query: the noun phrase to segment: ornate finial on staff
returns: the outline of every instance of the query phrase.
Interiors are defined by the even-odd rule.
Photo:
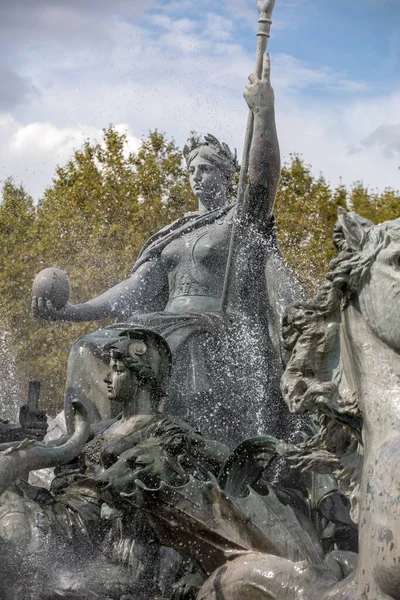
[[[257,7],[260,14],[259,22],[259,28],[256,36],[260,36],[268,38],[270,37],[270,31],[272,23],[272,12],[275,4],[275,0],[257,0]]]

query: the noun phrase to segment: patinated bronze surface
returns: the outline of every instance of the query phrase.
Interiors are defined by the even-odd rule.
[[[399,424],[400,372],[399,359],[400,219],[376,226],[355,214],[341,211],[333,237],[340,253],[332,263],[327,283],[319,290],[313,300],[295,305],[284,320],[284,339],[292,354],[282,381],[282,392],[291,411],[313,416],[316,428],[302,444],[294,445],[270,436],[259,436],[241,443],[231,455],[226,447],[202,437],[186,424],[163,414],[132,417],[130,411],[149,409],[150,389],[160,400],[168,371],[143,358],[153,342],[169,364],[169,353],[164,341],[152,332],[125,332],[111,344],[111,370],[104,380],[110,396],[118,390],[123,408],[122,420],[104,424],[79,456],[77,464],[70,463],[53,485],[52,504],[35,495],[22,480],[13,482],[18,473],[5,454],[0,464],[1,478],[8,487],[1,501],[19,517],[2,535],[2,540],[15,545],[21,532],[30,531],[31,543],[41,541],[42,527],[54,537],[52,515],[73,513],[80,523],[79,536],[72,517],[68,519],[71,543],[94,536],[101,540],[100,565],[108,542],[115,551],[116,566],[123,564],[121,539],[107,523],[119,517],[140,540],[139,531],[132,529],[138,509],[146,518],[158,541],[179,551],[186,560],[194,560],[206,580],[197,595],[198,600],[236,599],[351,600],[398,600],[400,585],[397,555],[400,551],[398,503]],[[312,474],[304,488],[269,481],[269,467],[274,460],[289,460],[297,470]],[[10,453],[22,470],[37,466],[37,455],[47,466],[54,458],[55,450],[31,442]],[[358,523],[359,555],[349,550],[353,527],[349,512]],[[134,586],[134,577],[124,574],[118,585]],[[194,594],[194,586],[188,591],[186,578],[178,594]],[[388,311],[382,303],[381,290],[391,302]],[[92,594],[92,578],[82,587]],[[117,362],[127,360],[128,371],[120,368]],[[121,588],[115,586],[112,597],[118,598]],[[340,489],[336,488],[332,475],[336,476]],[[134,380],[127,378],[130,369]]]
[[[260,14],[256,68],[244,95],[250,111],[237,204],[227,202],[237,160],[228,147],[210,135],[183,150],[192,187],[200,209],[157,233],[144,247],[129,279],[87,303],[56,308],[45,294],[32,300],[34,315],[51,320],[86,321],[112,316],[121,322],[78,340],[70,355],[66,404],[67,413],[75,405],[75,433],[48,445],[33,440],[9,441],[33,430],[37,406],[21,412],[21,428],[3,426],[9,449],[0,448],[0,597],[6,600],[46,600],[64,598],[87,600],[148,600],[162,596],[171,600],[400,600],[400,219],[376,226],[356,214],[340,211],[333,237],[339,253],[331,265],[327,280],[311,301],[295,302],[284,318],[281,344],[278,311],[294,293],[278,249],[272,213],[280,169],[269,56],[264,54],[275,0],[257,0]],[[25,479],[30,470],[55,465],[58,470],[50,491],[30,486]],[[293,437],[294,423],[288,417],[289,412],[302,416],[303,441]],[[278,390],[284,353],[291,355],[280,384],[286,410]],[[261,428],[265,433],[242,441],[245,435]],[[18,563],[18,578],[12,570]]]

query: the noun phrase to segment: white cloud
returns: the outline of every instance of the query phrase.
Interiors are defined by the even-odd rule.
[[[17,183],[22,183],[33,196],[38,198],[50,183],[55,173],[55,169],[58,164],[63,165],[72,157],[74,150],[79,149],[87,138],[93,141],[102,141],[103,131],[97,128],[85,125],[73,127],[58,127],[48,122],[37,122],[23,125],[14,120],[10,114],[0,114],[0,181],[11,175]],[[133,136],[131,129],[128,124],[118,124],[116,130],[127,134],[127,151],[136,151],[139,145],[139,140]]]
[[[210,12],[206,16],[206,20],[205,29],[209,38],[213,40],[218,43],[230,41],[232,37],[233,25],[232,21],[229,20],[220,15]]]
[[[19,46],[28,46],[34,42],[42,45],[50,42],[55,43],[63,42],[72,47],[82,43],[86,45],[91,44],[96,36],[106,36],[110,21],[119,18],[135,17],[144,10],[148,10],[157,5],[157,0],[97,0],[17,0],[3,0],[0,4],[0,36],[3,43]]]
[[[347,186],[359,180],[371,188],[383,190],[386,186],[400,189],[400,177],[398,169],[400,162],[400,153],[388,155],[384,148],[378,145],[365,146],[360,143],[373,129],[371,125],[377,112],[381,115],[378,121],[384,121],[390,114],[387,110],[389,105],[395,104],[400,92],[391,97],[359,101],[346,104],[342,103],[334,107],[325,105],[321,102],[299,103],[296,98],[286,97],[277,98],[277,120],[282,152],[286,159],[291,152],[299,152],[312,167],[315,174],[322,173],[334,186],[342,180]],[[352,143],[357,139],[357,144]]]
[[[247,113],[242,94],[247,77],[253,67],[253,58],[238,44],[229,39],[233,21],[223,20],[211,10],[203,13],[204,21],[198,21],[174,14],[169,3],[167,12],[159,11],[145,29],[136,23],[110,19],[105,34],[109,43],[97,46],[77,46],[53,45],[50,54],[47,47],[35,46],[20,61],[19,73],[33,82],[41,94],[0,123],[0,178],[15,174],[36,197],[50,181],[56,164],[65,162],[87,137],[100,140],[103,128],[110,123],[128,123],[131,137],[136,139],[157,127],[182,145],[192,128],[201,133],[213,133],[241,151]],[[277,117],[282,154],[287,157],[292,152],[301,152],[317,173],[321,172],[336,185],[341,175],[347,185],[360,178],[373,187],[400,186],[397,150],[393,147],[391,156],[381,144],[366,142],[377,128],[400,123],[400,93],[375,98],[367,82],[351,80],[347,75],[328,68],[305,63],[294,57],[283,54],[272,56],[272,78],[276,93]]]
[[[314,89],[346,92],[350,94],[367,91],[370,88],[366,82],[349,79],[339,72],[327,67],[318,67],[306,63],[292,56],[281,54],[274,57],[271,70],[274,80],[274,85],[283,89],[290,90]]]
[[[395,125],[381,125],[362,141],[361,145],[367,148],[378,146],[384,150],[388,157],[391,157],[396,154],[400,162],[400,124]]]

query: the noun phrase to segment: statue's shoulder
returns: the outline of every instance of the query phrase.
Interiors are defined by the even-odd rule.
[[[181,235],[190,230],[205,226],[218,220],[231,219],[235,213],[236,205],[232,204],[213,210],[207,213],[191,212],[186,213],[182,218],[178,219],[160,230],[150,238],[144,245],[140,253],[139,259],[152,248],[161,244],[166,240],[172,239]]]

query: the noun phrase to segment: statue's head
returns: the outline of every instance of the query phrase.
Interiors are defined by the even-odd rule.
[[[168,345],[162,336],[152,331],[138,328],[132,328],[121,332],[118,338],[108,345],[110,356],[110,368],[104,380],[107,386],[109,399],[125,405],[131,401],[138,392],[139,386],[146,387],[152,392],[152,397],[156,402],[164,396],[171,369],[171,353]]]
[[[195,195],[198,199],[206,208],[210,210],[223,205],[232,189],[233,179],[235,174],[239,169],[236,152],[233,154],[229,148],[225,143],[220,143],[217,138],[209,134],[201,141],[192,137],[188,146],[187,144],[183,151],[189,173],[190,184]]]

